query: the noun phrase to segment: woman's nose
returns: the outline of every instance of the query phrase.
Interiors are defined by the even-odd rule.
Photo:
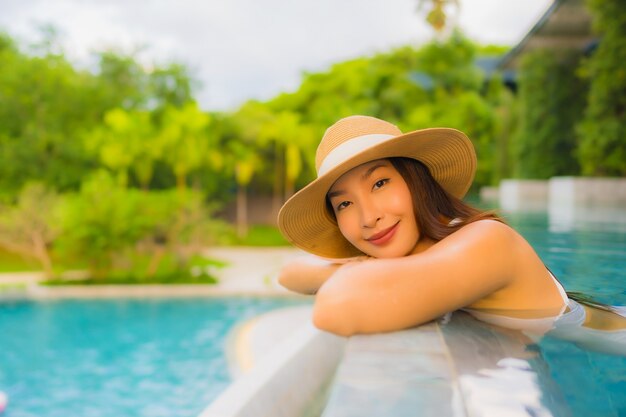
[[[361,210],[362,228],[373,228],[377,226],[378,221],[383,217],[378,207],[374,204],[369,203],[361,205]]]

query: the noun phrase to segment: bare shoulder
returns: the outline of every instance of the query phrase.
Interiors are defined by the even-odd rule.
[[[439,242],[441,246],[453,246],[464,251],[473,247],[479,246],[491,246],[502,249],[506,248],[510,249],[515,245],[522,244],[526,241],[515,230],[506,224],[495,220],[486,219],[473,222],[461,228],[461,229],[445,238]]]
[[[489,237],[501,238],[506,237],[510,237],[511,234],[517,234],[513,228],[502,222],[496,220],[488,219],[475,221],[469,224],[460,229],[459,232],[469,232],[478,233],[482,235],[486,235]]]
[[[431,248],[434,260],[454,259],[457,268],[461,269],[467,280],[472,277],[477,280],[492,279],[506,285],[510,284],[519,271],[527,271],[528,265],[540,263],[536,254],[528,242],[520,234],[507,224],[494,220],[480,220],[469,224],[440,241]],[[469,271],[475,271],[475,274],[468,274]]]

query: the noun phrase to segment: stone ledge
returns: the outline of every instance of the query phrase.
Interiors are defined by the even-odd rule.
[[[505,211],[539,211],[546,209],[548,198],[548,185],[547,181],[539,180],[504,180],[500,182],[499,193],[499,204],[501,209]]]
[[[559,204],[568,205],[594,205],[613,206],[626,205],[626,178],[603,178],[581,177],[555,177],[550,179],[549,184],[549,205]]]
[[[550,207],[570,207],[574,206],[599,207],[626,207],[626,178],[578,177],[554,177],[549,180],[526,180],[510,179],[502,180],[499,187],[499,204],[501,209],[505,211],[543,211]]]
[[[322,407],[324,402],[319,400],[331,379],[343,352],[345,339],[317,330],[309,323],[279,344],[254,367],[250,371],[234,381],[222,394],[201,413],[199,417],[294,417],[306,415],[311,407]]]
[[[349,339],[344,357],[339,367],[322,417],[351,417],[406,416],[419,415],[445,417],[502,416],[558,416],[571,414],[563,405],[562,397],[541,357],[527,351],[527,345],[532,342],[520,332],[497,328],[478,321],[464,312],[452,313],[450,320],[430,323],[408,330],[382,334],[354,336]]]

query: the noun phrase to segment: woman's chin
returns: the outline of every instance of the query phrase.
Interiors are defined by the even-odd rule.
[[[411,253],[411,251],[407,251],[391,248],[384,248],[377,250],[369,251],[368,255],[378,259],[386,259],[399,258],[407,255]]]

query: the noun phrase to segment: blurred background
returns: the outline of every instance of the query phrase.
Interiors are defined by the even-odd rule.
[[[314,152],[325,129],[339,118],[354,114],[372,115],[393,122],[405,131],[437,126],[455,127],[467,133],[477,149],[479,164],[473,191],[498,185],[503,179],[546,179],[557,176],[597,176],[622,177],[626,175],[626,68],[626,5],[616,0],[538,0],[519,2],[488,0],[361,0],[301,2],[240,0],[234,1],[78,1],[2,0],[0,19],[0,272],[42,269],[50,283],[64,283],[71,271],[81,270],[87,282],[213,282],[210,274],[189,272],[212,262],[200,254],[209,245],[285,245],[275,226],[276,212],[287,198],[315,177]]]

